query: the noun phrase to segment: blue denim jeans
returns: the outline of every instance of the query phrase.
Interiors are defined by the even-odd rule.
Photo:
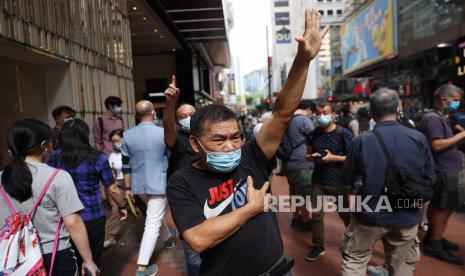
[[[188,242],[183,241],[183,248],[187,267],[188,273],[189,276],[198,276],[200,271],[201,259],[199,255],[191,249],[187,243]]]

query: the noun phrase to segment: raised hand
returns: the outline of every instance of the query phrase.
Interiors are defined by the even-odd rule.
[[[179,99],[180,91],[177,87],[176,84],[176,79],[175,75],[172,75],[172,79],[170,84],[168,88],[165,90],[166,104],[168,104],[175,105],[178,99]]]
[[[316,56],[320,49],[322,40],[328,31],[330,26],[326,26],[323,30],[320,31],[320,26],[321,14],[317,10],[311,9],[306,9],[305,14],[305,30],[303,36],[299,36],[295,38],[299,45],[298,48],[298,54],[301,55],[309,61],[313,59]]]

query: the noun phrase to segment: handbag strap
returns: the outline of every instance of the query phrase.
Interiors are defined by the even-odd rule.
[[[387,160],[389,166],[394,166],[393,158],[392,157],[388,150],[386,145],[378,130],[375,127],[372,131],[381,147],[384,154]]]
[[[53,268],[57,250],[60,236],[61,224],[61,220],[62,218],[60,213],[59,212],[57,219],[57,226],[55,234],[55,238],[53,248],[51,262],[49,272],[49,276],[51,276]]]
[[[30,217],[32,218],[38,206],[48,190],[56,176],[60,170],[61,169],[55,169],[55,170],[50,177],[46,184],[42,190],[33,207],[29,213]]]

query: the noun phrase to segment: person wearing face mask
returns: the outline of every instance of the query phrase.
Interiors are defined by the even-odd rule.
[[[314,132],[308,148],[307,159],[315,162],[311,191],[311,203],[315,209],[318,204],[318,200],[322,199],[324,195],[336,196],[337,197],[342,196],[344,206],[348,207],[347,197],[349,192],[348,183],[344,183],[342,178],[343,166],[348,150],[353,139],[351,131],[334,123],[334,116],[331,104],[322,102],[318,105],[316,119],[318,127]],[[312,212],[312,241],[313,245],[306,256],[306,261],[316,261],[321,255],[325,254],[325,247],[324,242],[325,238],[324,227],[324,212],[321,210],[316,212]],[[346,227],[350,221],[349,213],[340,212],[339,215]],[[323,200],[322,206],[326,203]]]
[[[63,124],[68,121],[73,119],[75,116],[75,110],[68,106],[60,106],[55,108],[52,112],[52,116],[55,121],[55,125],[53,129],[53,132],[51,140],[52,144],[54,150],[60,148],[61,146],[61,142],[60,135]]]
[[[163,125],[167,134],[165,139],[171,153],[169,162],[168,173],[168,177],[183,167],[189,166],[198,159],[197,155],[192,148],[189,141],[190,127],[191,118],[196,111],[195,107],[189,104],[181,104],[176,110],[175,106],[180,92],[176,85],[176,78],[173,74],[171,83],[165,92],[167,101],[166,102],[163,117]],[[199,255],[191,249],[187,243],[183,240],[183,247],[188,273],[189,276],[194,276],[199,275],[201,260]]]
[[[115,96],[110,96],[106,98],[104,103],[107,110],[99,117],[94,121],[93,128],[94,139],[95,145],[95,149],[104,153],[109,156],[113,150],[113,145],[109,138],[110,133],[114,130],[119,129],[124,129],[124,122],[121,116],[122,112],[122,105],[123,101],[119,98]]]
[[[63,144],[62,148],[54,151],[47,160],[48,165],[56,168],[60,168],[68,172],[72,177],[80,199],[84,206],[84,208],[80,213],[82,219],[85,223],[90,242],[93,257],[95,262],[99,262],[103,248],[106,219],[101,190],[101,183],[105,188],[107,195],[116,201],[121,208],[125,207],[122,197],[118,197],[113,191],[114,183],[114,177],[106,155],[98,151],[91,147],[89,138],[90,132],[89,126],[83,121],[77,118],[64,124],[61,135]],[[77,254],[78,264],[80,266],[82,262],[81,256]]]
[[[119,129],[112,131],[109,137],[113,144],[113,151],[110,155],[108,160],[112,169],[115,182],[114,189],[116,189],[115,193],[117,193],[120,195],[124,193],[124,181],[122,169],[122,157],[121,153],[123,134],[123,130]],[[110,199],[110,203],[112,207],[111,214],[108,218],[106,222],[105,231],[105,240],[103,246],[104,248],[108,248],[115,244],[116,244],[116,237],[122,227],[122,221],[126,220],[127,217],[126,200],[123,198],[124,206],[120,208],[114,201]]]
[[[423,241],[425,254],[450,263],[458,265],[464,265],[463,260],[449,252],[459,250],[459,246],[447,240],[443,237],[445,231],[447,227],[448,220],[459,203],[459,173],[462,168],[462,161],[457,145],[465,140],[465,130],[454,135],[453,131],[447,121],[446,116],[454,110],[458,109],[460,102],[460,95],[461,89],[451,84],[443,84],[434,92],[434,108],[433,112],[428,112],[424,114],[421,120],[419,129],[425,134],[429,141],[436,167],[437,179],[433,198],[428,208],[428,218],[429,226],[428,231]]]
[[[181,104],[176,108],[178,96],[173,98],[169,96],[179,94],[179,90],[176,86],[176,78],[173,74],[171,84],[166,90],[167,99],[163,115],[163,124],[166,130],[167,135],[165,139],[169,148],[171,153],[168,172],[168,176],[175,172],[181,168],[188,166],[194,161],[198,159],[189,142],[190,127],[191,117],[196,113],[196,108],[190,104],[186,103]]]
[[[45,192],[32,217],[33,224],[37,230],[42,254],[47,275],[64,275],[77,275],[76,252],[82,257],[83,261],[82,270],[79,275],[84,275],[84,269],[88,270],[92,276],[98,275],[99,270],[94,262],[85,225],[79,214],[83,207],[70,174],[63,170],[58,170],[44,163],[52,151],[52,147],[49,142],[53,130],[47,125],[34,119],[26,119],[15,122],[8,130],[7,139],[8,147],[14,157],[0,172],[2,194],[0,202],[0,225],[12,214],[6,202],[10,201],[14,210],[23,214],[30,212],[42,192]],[[51,272],[50,270],[52,261],[57,228],[59,232],[59,240],[57,244],[56,253]],[[57,216],[62,216],[62,223],[58,229],[57,225]],[[77,249],[77,252],[72,249],[71,239]],[[25,275],[25,271],[16,271],[18,275]],[[10,254],[16,253],[13,245]],[[48,190],[46,186],[47,181],[51,181]]]
[[[138,125],[124,132],[124,137],[121,151],[123,166],[123,175],[125,186],[125,192],[128,199],[133,200],[133,195],[136,195],[146,201],[146,218],[144,231],[138,255],[136,276],[155,275],[159,269],[156,264],[149,265],[150,260],[158,237],[164,242],[166,248],[173,248],[177,234],[175,230],[170,231],[165,223],[164,218],[167,201],[166,200],[166,183],[169,151],[168,147],[173,145],[167,143],[169,134],[167,128],[161,128],[153,123],[155,116],[155,110],[152,103],[146,100],[141,100],[136,105],[136,114],[140,122]]]
[[[267,210],[270,203],[269,176],[273,167],[271,162],[277,151],[287,127],[293,116],[302,97],[307,77],[309,64],[319,51],[322,39],[329,28],[320,29],[320,13],[315,10],[306,10],[305,31],[303,36],[297,38],[298,50],[287,79],[276,101],[271,115],[264,123],[257,135],[242,146],[240,129],[237,114],[223,105],[211,104],[198,109],[191,119],[190,144],[200,159],[170,176],[167,192],[170,209],[175,223],[183,238],[194,251],[201,255],[202,262],[199,275],[241,275],[245,276],[260,275],[289,275],[294,262],[288,260],[285,255],[281,236],[275,213]]]

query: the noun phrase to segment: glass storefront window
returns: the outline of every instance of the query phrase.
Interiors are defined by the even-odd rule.
[[[426,38],[457,24],[460,24],[462,21],[464,5],[463,1],[459,0],[452,0],[448,1],[444,0],[419,0],[415,1],[407,0],[399,0],[399,31],[400,47],[404,47],[419,39]]]

